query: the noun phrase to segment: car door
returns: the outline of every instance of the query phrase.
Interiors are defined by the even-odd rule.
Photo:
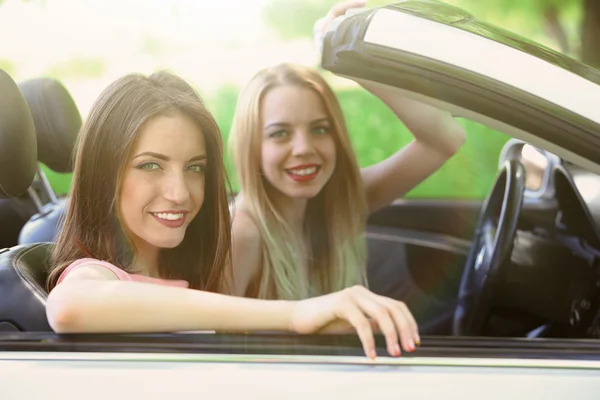
[[[555,151],[564,159],[572,160],[597,172],[600,155],[599,119],[596,112],[586,103],[568,96],[569,90],[578,90],[579,98],[599,98],[598,73],[565,57],[499,29],[478,21],[460,9],[439,2],[406,1],[357,13],[337,19],[325,37],[321,66],[338,75],[382,84],[397,92],[450,111],[457,117],[465,117],[472,123],[479,123],[489,128],[483,135],[504,132],[506,141],[512,136]],[[397,273],[399,264],[406,265],[409,274],[420,289],[444,301],[454,299],[484,195],[475,198],[447,197],[419,198],[414,196],[401,200],[370,216],[368,229],[370,285],[374,290],[393,297],[406,278]],[[551,223],[554,217],[554,204],[538,199],[524,203],[524,218],[541,218]],[[462,170],[458,167],[446,176],[454,182],[469,181],[477,169],[498,163],[490,153],[483,152],[487,159],[479,163],[472,163]],[[480,142],[470,149],[479,151],[488,138],[480,138]],[[479,185],[491,189],[494,176]],[[475,136],[469,136],[467,142],[473,142]],[[538,73],[524,73],[528,68]]]

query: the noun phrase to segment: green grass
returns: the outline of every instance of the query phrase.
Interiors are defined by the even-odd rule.
[[[406,197],[417,198],[443,198],[480,199],[486,196],[491,189],[497,170],[498,157],[502,147],[509,137],[471,121],[459,120],[467,131],[468,139],[463,148],[439,170],[410,192]],[[361,89],[350,89],[337,92],[346,120],[359,163],[363,167],[374,164],[387,158],[411,140],[412,136],[406,128],[389,109],[378,100]],[[231,86],[224,86],[216,94],[207,100],[207,105],[215,117],[223,133],[226,143],[237,99],[238,88]],[[50,181],[56,192],[63,194],[69,190],[71,174],[57,174],[44,167]],[[231,162],[226,151],[226,165],[236,191],[237,183]]]

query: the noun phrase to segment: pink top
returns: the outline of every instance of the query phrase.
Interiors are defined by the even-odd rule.
[[[172,280],[155,278],[134,274],[130,274],[110,263],[91,258],[83,258],[75,261],[64,270],[57,281],[57,285],[62,282],[68,273],[77,268],[86,265],[92,265],[104,267],[108,269],[116,275],[119,280],[126,281],[132,281],[180,287],[185,288],[189,288],[189,282],[182,280]]]

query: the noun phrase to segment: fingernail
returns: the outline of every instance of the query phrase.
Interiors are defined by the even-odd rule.
[[[409,340],[408,343],[408,350],[410,351],[414,351],[415,349],[415,343],[411,340]]]
[[[374,350],[370,350],[368,356],[373,362],[376,358],[376,351]]]
[[[394,355],[396,356],[400,356],[401,354],[401,350],[399,345],[397,344],[396,343],[394,350],[395,350]]]
[[[415,340],[416,345],[419,346],[421,345],[420,337],[418,335]]]

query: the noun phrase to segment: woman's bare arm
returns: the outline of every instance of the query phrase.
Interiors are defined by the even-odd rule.
[[[103,266],[91,265],[82,266],[68,274],[63,282],[55,287],[49,295],[47,302],[47,317],[52,328],[57,332],[159,332],[197,330],[224,330],[231,331],[264,330],[284,331],[289,330],[293,304],[285,301],[275,301],[265,302],[195,290],[144,283],[118,280],[114,274]]]
[[[454,119],[450,113],[400,95],[388,88],[369,82],[360,82],[363,87],[382,100],[399,118],[414,135],[415,140],[382,162],[363,169],[362,173],[370,212],[375,211],[404,195],[436,171],[461,148],[466,139],[466,133],[460,124]]]
[[[332,326],[344,326],[343,320],[353,326],[360,338],[365,352],[370,357],[375,357],[375,345],[371,320],[372,318],[386,338],[388,352],[392,355],[400,355],[400,341],[404,349],[412,351],[419,342],[417,325],[404,303],[377,295],[362,287],[353,287],[327,295],[300,301],[259,300],[154,284],[117,280],[113,273],[101,266],[92,264],[79,267],[69,273],[65,279],[50,292],[47,302],[47,315],[51,327],[58,333],[102,333],[163,332],[209,330],[226,331],[290,331],[300,333],[314,333]]]
[[[366,81],[355,79],[362,86],[385,103],[407,127],[416,139],[382,162],[363,169],[362,174],[370,213],[404,195],[437,170],[462,146],[466,138],[464,130],[452,117],[449,113],[400,95],[384,85]],[[318,49],[322,48],[321,44],[328,24],[351,9],[367,6],[366,0],[349,0],[333,5],[326,16],[315,23],[313,31],[314,38]],[[364,132],[363,134],[377,135],[377,132]]]

